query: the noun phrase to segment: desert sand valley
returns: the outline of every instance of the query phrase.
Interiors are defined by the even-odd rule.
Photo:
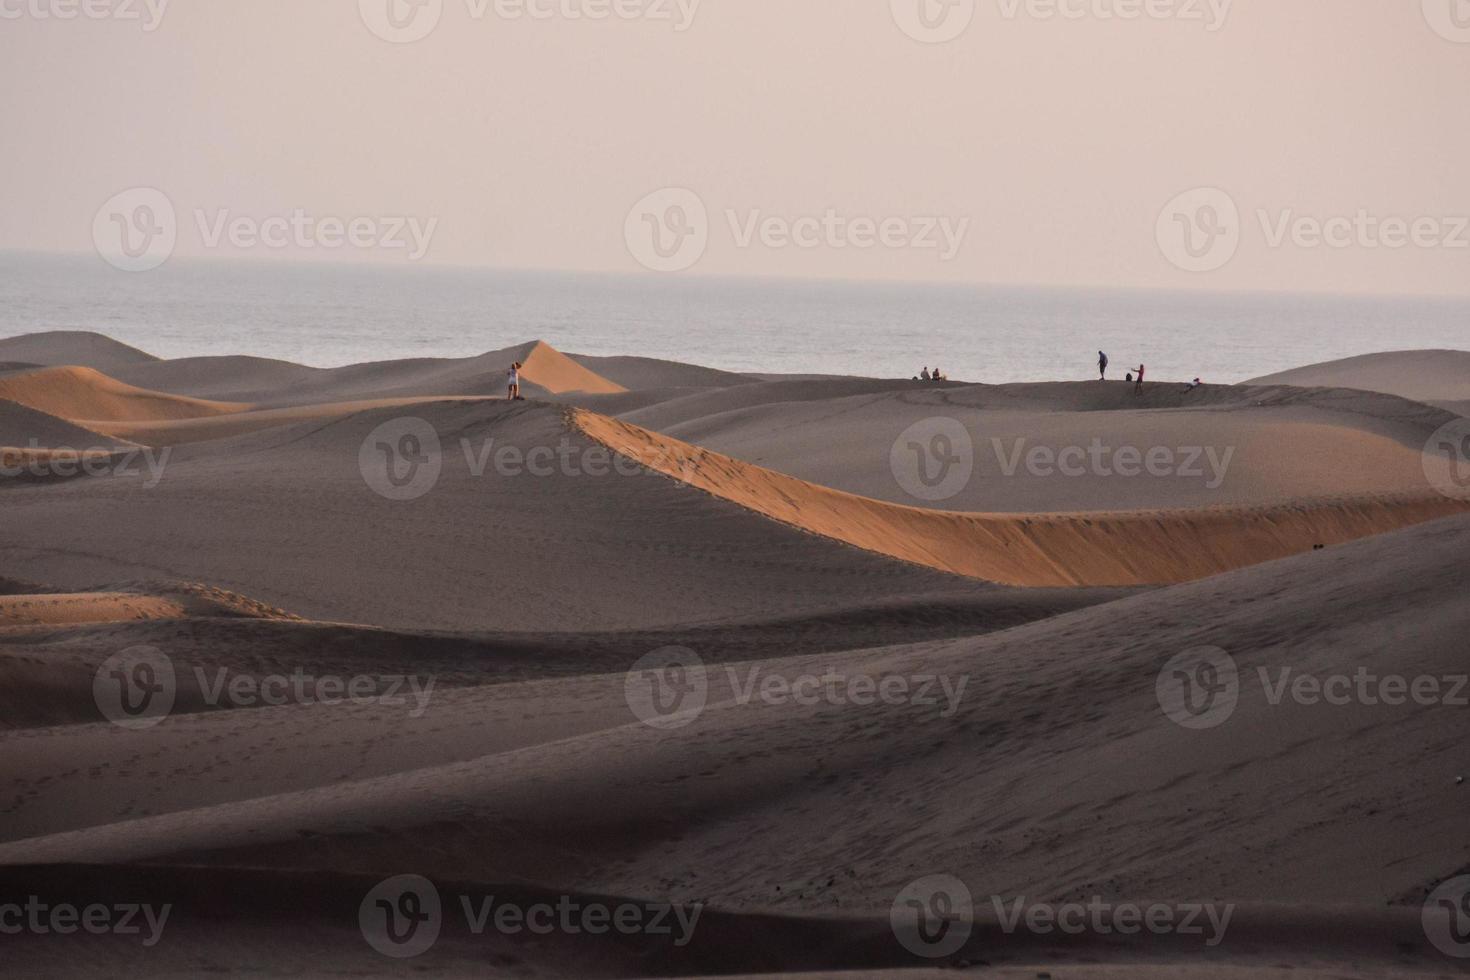
[[[1007,385],[741,374],[634,357],[582,358],[537,341],[468,359],[398,361],[324,370],[245,356],[164,360],[93,333],[51,333],[0,340],[0,900],[52,927],[0,936],[1,972],[23,975],[561,976],[874,975],[1100,978],[1458,976],[1470,857],[1466,705],[1470,484],[1457,448],[1470,442],[1470,353],[1378,354],[1232,386],[1084,381]],[[137,928],[57,935],[56,905],[136,918]],[[505,370],[521,361],[524,401],[505,400]]]

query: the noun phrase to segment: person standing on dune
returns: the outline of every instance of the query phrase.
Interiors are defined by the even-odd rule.
[[[1146,367],[1141,362],[1137,375],[1134,391],[1135,395],[1140,395],[1143,391],[1144,379]]]
[[[1106,374],[1110,361],[1105,352],[1099,350],[1099,360],[1098,364],[1100,373],[1100,380],[1106,381]]]
[[[514,362],[508,372],[508,400],[521,400],[520,387],[519,371],[522,366],[520,362]]]

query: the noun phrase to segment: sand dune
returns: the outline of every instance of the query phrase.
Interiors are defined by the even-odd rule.
[[[365,875],[282,872],[256,869],[47,867],[0,871],[0,888],[12,891],[43,887],[41,899],[51,904],[145,905],[151,911],[170,910],[162,941],[147,947],[135,937],[68,935],[69,962],[81,973],[180,976],[234,972],[242,962],[267,975],[348,974],[355,977],[558,977],[803,977],[809,980],[883,980],[894,976],[932,980],[955,976],[955,965],[919,961],[895,946],[885,921],[875,918],[748,915],[705,909],[697,919],[694,943],[644,932],[614,937],[513,935],[475,929],[459,915],[447,915],[431,953],[409,961],[389,959],[371,948],[351,925],[364,898],[379,881]],[[1436,965],[1417,950],[1422,938],[1414,916],[1399,910],[1321,913],[1255,907],[1238,910],[1232,930],[1240,942],[1203,958],[1194,944],[1162,937],[1150,946],[1113,937],[1007,937],[996,922],[981,922],[974,931],[972,959],[956,961],[1006,980],[1243,980],[1266,977],[1299,980],[1375,980],[1430,975]],[[441,901],[452,910],[494,898],[519,909],[562,902],[616,908],[630,899],[581,893],[570,895],[528,885],[455,880],[437,883]],[[7,965],[23,973],[49,973],[57,962],[44,938],[22,934],[7,944]],[[138,936],[153,934],[146,918]]]
[[[29,627],[182,619],[192,617],[256,617],[278,619],[294,618],[279,610],[225,591],[197,585],[175,584],[171,586],[132,586],[109,591],[14,593],[0,595],[0,628]],[[16,635],[13,631],[7,635],[13,639]]]
[[[758,382],[710,391],[699,391],[643,409],[627,413],[626,420],[645,428],[664,431],[695,419],[705,419],[757,405],[815,403],[852,396],[886,393],[905,393],[919,390],[915,383],[908,381],[849,378],[814,381],[790,381]]]
[[[691,364],[648,358],[625,356],[602,357],[569,353],[569,358],[585,368],[631,391],[667,388],[707,388],[737,386],[755,381],[749,376]]]
[[[1454,350],[1439,351],[1415,350],[1371,354],[1299,368],[1255,380],[1247,384],[1311,387],[1352,388],[1391,394],[1412,400],[1435,404],[1470,400],[1470,352]]]
[[[31,448],[68,448],[77,450],[100,449],[112,449],[120,446],[119,442],[100,433],[11,401],[0,401],[0,448],[26,449]]]
[[[87,331],[50,331],[0,339],[0,362],[16,362],[40,366],[83,366],[107,373],[129,366],[157,361],[157,357],[98,333]]]
[[[122,476],[13,490],[0,514],[0,557],[8,575],[74,588],[123,579],[156,578],[201,581],[262,599],[311,618],[401,628],[535,630],[645,628],[759,614],[772,618],[909,595],[951,594],[984,587],[785,527],[747,509],[630,466],[615,469],[605,448],[569,428],[558,406],[491,401],[383,408],[177,449],[156,487]],[[423,420],[440,442],[442,471],[419,499],[390,500],[370,486],[365,471],[387,487],[381,443],[397,444],[378,429],[407,416]],[[126,506],[129,521],[114,520],[118,506]]]
[[[873,500],[812,484],[588,412],[576,412],[575,423],[586,434],[630,458],[647,460],[671,477],[792,526],[899,559],[992,582],[1023,586],[1138,585],[1182,582],[1470,510],[1470,505],[1426,490],[1417,494],[1304,501],[1260,508],[1041,514],[975,514],[927,510]]]
[[[829,398],[790,401],[791,388],[760,385],[685,398],[620,414],[625,421],[808,481],[889,502],[964,511],[1027,512],[1238,506],[1284,503],[1312,497],[1428,492],[1422,457],[1429,436],[1450,418],[1442,411],[1390,396],[1344,391],[1312,391],[1286,388],[1210,387],[1186,393],[1181,385],[1158,385],[1136,399],[1130,385],[1096,383],[888,388],[874,382],[870,392]],[[940,500],[923,499],[897,478],[896,464],[914,472],[939,433],[974,465],[969,479]],[[1171,463],[1158,475],[1138,466],[1129,476],[1118,473],[1121,452],[1131,449],[1141,460],[1160,450]],[[1088,453],[1082,472],[1061,473],[1054,463],[1062,453]],[[1035,452],[1048,453],[1054,465],[1037,468],[1026,463]],[[1098,466],[1090,461],[1094,444],[1101,453]]]
[[[191,396],[244,401],[271,408],[390,398],[476,396],[505,396],[509,364],[521,361],[523,386],[529,397],[568,393],[611,394],[624,391],[622,386],[589,370],[544,342],[536,341],[463,359],[419,359],[356,364],[338,368],[320,369],[280,361],[234,357],[195,358],[140,364],[120,372],[119,376],[130,383]]]
[[[1460,640],[1470,621],[1456,565],[1470,539],[1470,519],[1461,518],[1082,610],[988,636],[745,664],[788,679],[834,668],[859,676],[969,678],[951,717],[926,704],[739,703],[722,671],[713,671],[709,707],[675,734],[633,722],[619,674],[450,691],[415,722],[383,705],[342,707],[330,718],[308,706],[171,718],[128,744],[77,728],[67,749],[93,761],[59,785],[36,785],[41,769],[16,772],[23,809],[75,800],[94,812],[134,796],[133,810],[98,826],[0,845],[0,861],[12,864],[138,861],[212,867],[215,881],[240,868],[350,873],[367,882],[411,868],[440,882],[552,881],[573,892],[709,901],[723,914],[779,913],[794,943],[818,950],[813,968],[852,965],[809,916],[840,916],[871,936],[868,965],[904,963],[881,926],[895,895],[912,878],[941,869],[965,881],[976,896],[1051,902],[1088,897],[1239,901],[1241,926],[1211,955],[1235,964],[1332,923],[1350,933],[1321,947],[1384,967],[1451,970],[1413,929],[1422,896],[1466,861],[1456,775],[1464,774],[1462,707],[1271,703],[1256,670],[1438,677],[1463,671]],[[1161,713],[1155,679],[1177,654],[1205,643],[1222,646],[1242,672],[1239,703],[1219,728],[1185,731]],[[1154,937],[1061,949],[982,925],[965,956],[1001,965],[1061,966],[1101,955],[1120,965],[1193,952]],[[191,786],[200,800],[240,792],[242,782],[259,795],[222,804],[187,806]],[[694,945],[706,955],[735,955],[714,929]],[[35,868],[32,881],[63,882],[54,870]],[[391,728],[393,752],[372,751]],[[396,761],[419,767],[374,777]],[[315,777],[330,787],[288,790]],[[125,760],[154,757],[151,771]],[[240,749],[219,757],[221,739]],[[152,871],[177,883],[179,870]]]
[[[313,422],[325,422],[362,412],[397,409],[403,412],[413,412],[417,407],[443,403],[503,402],[504,398],[447,396],[436,399],[420,397],[387,398],[345,402],[332,402],[271,409],[253,409],[227,415],[193,418],[93,423],[98,429],[118,438],[154,447],[172,447],[235,437]]]
[[[0,377],[0,400],[8,400],[39,411],[85,425],[89,422],[176,419],[227,414],[245,409],[247,405],[214,402],[151,391],[121,383],[93,369],[84,367],[54,367]]]
[[[763,380],[638,358],[574,358],[535,343],[477,356],[319,369],[247,357],[157,361],[88,337],[25,338],[14,356],[112,351],[117,379],[74,365],[2,374],[0,404],[0,437],[125,439],[166,448],[156,480],[118,472],[5,485],[0,530],[0,892],[71,901],[169,901],[176,917],[156,949],[116,936],[2,936],[5,969],[18,975],[265,973],[464,976],[939,975],[963,966],[1004,978],[1446,977],[1466,970],[1430,948],[1418,909],[1434,886],[1470,869],[1464,834],[1464,640],[1470,621],[1463,582],[1470,507],[1428,490],[1420,453],[1449,415],[1409,397],[1335,387],[1151,385],[1057,384],[977,386],[834,378]],[[429,875],[444,898],[710,903],[691,943],[650,937],[509,937],[449,924],[430,953],[399,962],[371,950],[357,925],[364,894],[387,875]],[[997,475],[979,461],[995,439],[1056,449],[1096,438],[1118,445],[1233,448],[1229,475],[1213,488],[1179,477]],[[1042,936],[1002,929],[993,901],[1234,904],[1233,926],[1216,948],[1182,935]],[[917,958],[896,941],[888,914],[905,884],[937,872],[964,880],[980,906],[970,942],[940,961]],[[933,418],[952,418],[974,442],[976,477],[951,498],[914,501],[900,478],[904,433]],[[1207,725],[1160,697],[1190,650],[1236,681]],[[1365,675],[1443,694],[1430,702],[1310,699],[1279,678],[1355,683]],[[630,695],[650,654],[675,647],[698,659],[648,704]],[[108,677],[168,694],[166,717],[109,702]],[[525,361],[529,403],[501,400],[507,363]]]

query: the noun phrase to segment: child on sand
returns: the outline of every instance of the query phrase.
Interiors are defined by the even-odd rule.
[[[1140,364],[1137,374],[1134,392],[1137,395],[1142,394],[1146,367],[1144,364]]]
[[[520,388],[519,371],[522,366],[520,362],[514,362],[507,373],[508,375],[508,400],[523,400],[520,393]]]
[[[1105,352],[1099,350],[1099,360],[1098,364],[1100,373],[1100,380],[1105,381],[1107,371],[1110,361]]]

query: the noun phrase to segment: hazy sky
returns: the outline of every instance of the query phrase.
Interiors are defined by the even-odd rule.
[[[84,252],[132,221],[157,232],[160,217],[120,191],[158,189],[174,210],[174,256],[295,257],[442,263],[639,272],[658,264],[704,273],[1242,289],[1470,293],[1470,35],[1470,0],[589,0],[172,0],[0,0],[0,247]],[[1296,218],[1338,219],[1324,244]],[[357,244],[327,249],[356,218]],[[655,229],[671,255],[650,250]]]

